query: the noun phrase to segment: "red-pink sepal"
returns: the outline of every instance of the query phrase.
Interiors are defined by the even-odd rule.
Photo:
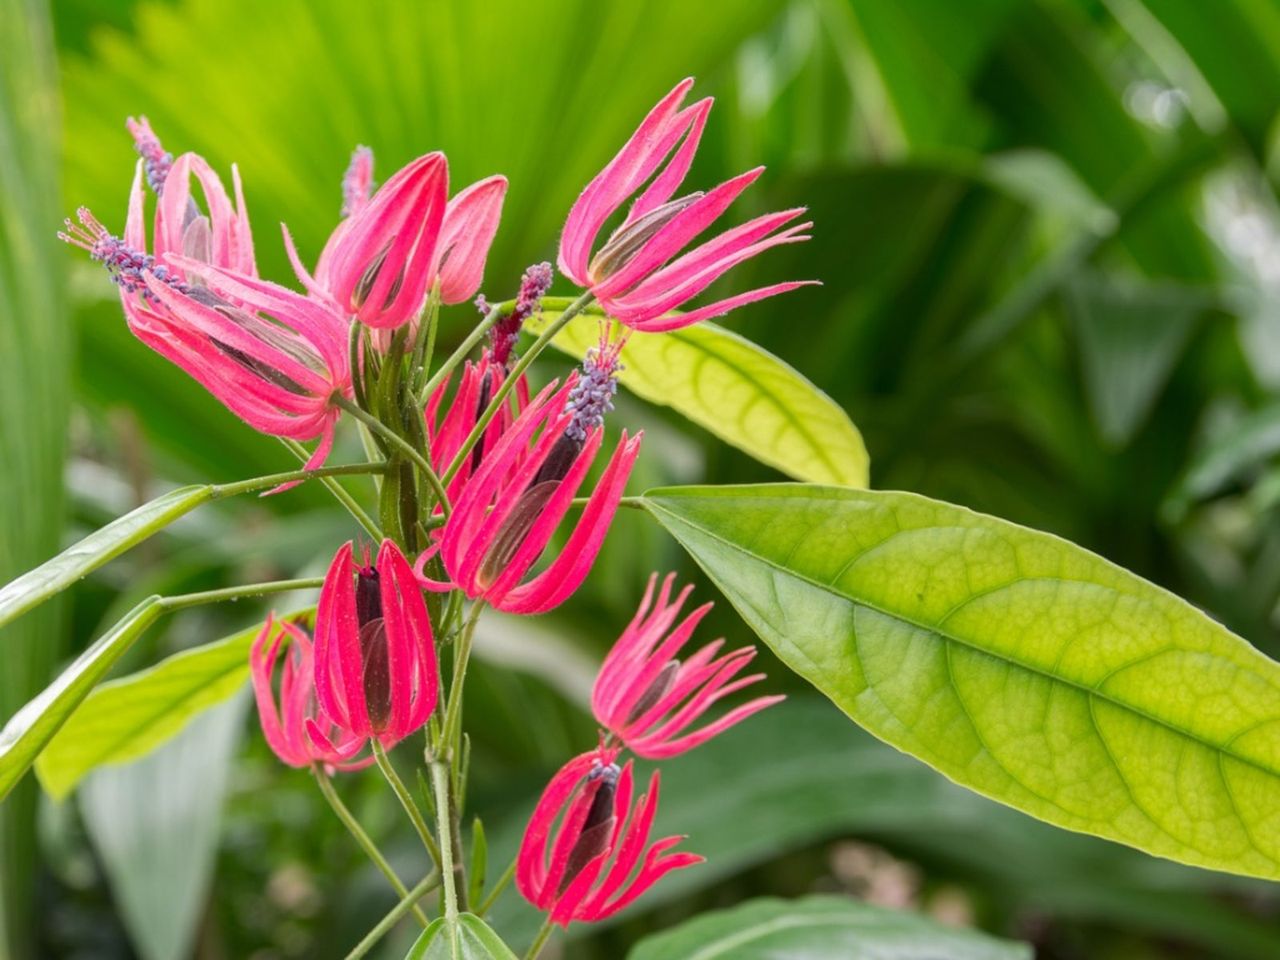
[[[684,837],[674,836],[649,844],[649,835],[659,799],[659,774],[655,771],[647,792],[633,805],[633,771],[631,761],[619,770],[614,764],[619,750],[602,747],[571,760],[555,774],[542,795],[529,822],[516,862],[516,885],[523,896],[538,909],[549,914],[550,921],[565,928],[573,921],[596,922],[624,909],[668,872],[703,862],[705,858],[688,852],[669,853]],[[572,858],[598,791],[613,781],[612,826],[602,843],[600,852],[581,865]]]
[[[288,620],[278,621],[272,613],[253,643],[250,654],[251,679],[263,734],[272,750],[283,763],[300,769],[321,763],[328,772],[360,769],[372,762],[373,756],[356,759],[366,742],[364,738],[342,736],[319,708],[313,681],[313,645],[305,630]],[[286,637],[289,643],[280,677],[278,703],[273,681],[274,669]],[[309,722],[324,732],[328,746],[320,747],[306,731]]]
[[[508,183],[506,176],[496,175],[468,186],[449,201],[430,270],[431,283],[439,281],[442,303],[455,304],[471,300],[480,288],[489,249],[497,231]]]
[[[371,328],[394,330],[421,312],[431,281],[431,268],[445,214],[448,195],[448,169],[444,155],[436,151],[412,161],[381,186],[367,204],[342,223],[324,254],[323,271],[330,293],[341,308]]]
[[[332,402],[335,395],[351,396],[351,386],[345,321],[319,302],[253,276],[223,270],[172,254],[167,262],[201,284],[202,292],[198,298],[150,276],[146,279],[150,302],[139,298],[127,316],[136,336],[192,376],[246,423],[263,433],[300,440],[321,439],[306,468],[316,468],[328,456],[340,410]]]
[[[315,675],[317,698],[323,711],[347,737],[377,738],[387,748],[424,726],[437,702],[439,689],[438,666],[431,624],[421,590],[410,566],[393,540],[383,541],[374,564],[356,563],[351,541],[338,550],[322,585],[316,620]],[[372,621],[361,622],[356,585],[357,577],[375,578],[386,647],[386,677],[366,675],[372,660],[362,632],[379,625]],[[367,697],[371,690],[386,700],[378,707],[384,719],[372,718]],[[309,732],[322,747],[328,742],[316,725],[309,725]]]
[[[451,374],[432,393],[424,410],[424,418],[431,462],[443,473],[451,464],[483,412],[507,376],[506,366],[495,361],[487,347],[476,362],[465,362],[456,390],[450,395]],[[456,499],[469,481],[476,465],[482,463],[530,400],[527,380],[522,375],[514,388],[515,412],[509,403],[504,403],[485,430],[470,455],[465,458],[447,489],[451,501]]]
[[[803,208],[765,215],[722,234],[679,256],[684,247],[705,231],[760,174],[763,168],[751,170],[706,192],[671,201],[691,166],[712,102],[709,98],[680,109],[694,81],[686,78],[655,106],[620,152],[586,188],[569,213],[562,237],[558,262],[562,272],[593,293],[609,315],[635,330],[650,331],[670,330],[726,313],[744,304],[791,290],[814,281],[795,281],[762,287],[677,316],[670,312],[699,294],[732,267],[774,246],[806,240],[810,222],[792,224]],[[620,227],[595,251],[599,231],[615,212],[648,182]]]
[[[755,657],[755,648],[746,647],[718,656],[724,641],[716,640],[681,661],[677,657],[713,604],[704,604],[675,625],[692,586],[687,586],[672,600],[673,573],[665,578],[655,603],[656,574],[651,577],[638,612],[605,659],[593,688],[592,706],[597,722],[638,755],[651,759],[664,759],[690,750],[759,711],[786,698],[780,695],[760,697],[741,705],[696,730],[688,730],[716,702],[765,678],[763,674],[737,676]]]
[[[574,419],[565,408],[576,379],[572,377],[557,391],[554,382],[533,399],[482,461],[459,496],[435,546],[420,556],[416,568],[421,576],[426,561],[439,552],[450,583],[442,584],[422,579],[427,589],[461,588],[471,599],[480,599],[505,612],[527,614],[546,612],[566,600],[584,580],[602,545],[639,452],[642,434],[629,438],[625,431],[562,550],[545,570],[523,583],[523,578],[545,550],[601,448],[604,430],[596,426],[587,431],[585,441],[559,482],[534,511],[522,513],[531,484]],[[514,543],[507,520],[518,523],[523,516],[523,535],[508,556],[499,557],[494,548]]]

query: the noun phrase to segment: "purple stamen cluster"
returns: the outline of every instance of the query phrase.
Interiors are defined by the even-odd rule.
[[[571,391],[565,410],[572,412],[572,419],[565,431],[565,435],[580,442],[584,442],[589,431],[602,425],[606,414],[613,409],[613,398],[617,392],[617,373],[621,368],[615,351],[602,351],[592,347],[583,363],[581,374]]]
[[[370,147],[360,145],[354,150],[348,166],[344,173],[342,183],[343,203],[340,216],[347,217],[370,198],[373,188],[372,174],[373,170],[373,153]]]
[[[157,263],[154,256],[134,249],[123,240],[110,233],[85,206],[77,210],[78,224],[73,224],[69,218],[63,221],[67,230],[58,233],[58,237],[68,243],[86,250],[94,261],[102,263],[115,283],[129,293],[139,293],[145,299],[153,298],[146,284],[146,275],[150,274],[180,292],[188,292],[187,285],[173,275],[166,265]]]
[[[540,308],[541,301],[551,286],[554,274],[550,263],[545,261],[528,267],[522,276],[520,289],[512,313],[495,324],[490,333],[490,349],[497,362],[505,364],[510,359],[524,321]],[[486,298],[481,294],[474,303],[483,315],[492,309]]]
[[[144,168],[148,185],[158,197],[162,194],[165,181],[173,163],[173,155],[165,150],[144,115],[141,119],[128,118],[127,127],[134,140],[136,149],[144,161]]]

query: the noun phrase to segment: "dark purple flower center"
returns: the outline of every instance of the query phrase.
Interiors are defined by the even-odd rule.
[[[380,733],[386,728],[391,712],[391,684],[388,643],[383,615],[379,573],[374,567],[358,570],[356,586],[356,612],[363,669],[362,676],[367,711],[371,728]]]
[[[672,688],[681,665],[679,660],[673,659],[666,664],[648,688],[637,701],[626,721],[629,724],[635,722],[656,705]]]
[[[587,777],[585,789],[594,791],[590,807],[574,846],[570,852],[556,895],[561,895],[588,864],[607,850],[616,821],[614,806],[620,769],[616,764],[596,766]]]

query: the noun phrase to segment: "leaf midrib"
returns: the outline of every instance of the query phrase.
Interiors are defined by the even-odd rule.
[[[898,612],[890,611],[875,603],[840,593],[833,585],[823,583],[762,556],[675,512],[648,497],[643,497],[644,502],[718,542],[751,558],[779,572],[795,578],[847,602],[864,607],[890,619],[896,620],[992,659],[1013,666],[1071,688],[1089,697],[1094,697],[1159,726],[1175,734],[1273,777],[1280,777],[1280,772],[1251,757],[1239,754],[1226,745],[1213,743],[1199,734],[1177,727],[1173,723],[1108,694],[1019,659],[996,653],[934,626]],[[1088,581],[1059,578],[1070,582],[1096,586]],[[1019,580],[1029,581],[1039,578],[1023,577]],[[1243,824],[1244,819],[1237,808],[1237,815]]]

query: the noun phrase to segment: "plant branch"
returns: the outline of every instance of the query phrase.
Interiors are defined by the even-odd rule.
[[[453,845],[450,837],[449,808],[449,771],[447,766],[436,757],[430,764],[432,782],[435,798],[438,826],[441,839],[440,847],[442,858],[440,865],[443,886],[444,914],[446,921],[451,927],[455,925],[459,916],[458,893],[453,861]]]
[[[444,380],[467,356],[494,324],[514,307],[514,300],[510,305],[500,304],[493,307],[457,348],[445,361],[437,372],[425,383],[418,395],[420,405],[425,405],[432,394]]]
[[[524,960],[534,960],[538,957],[554,929],[550,919],[544,922],[537,935],[526,954]]]
[[[416,915],[422,914],[416,904],[422,897],[439,886],[440,881],[438,871],[433,871],[404,896],[401,900],[347,955],[345,960],[358,960],[369,952],[377,942],[381,940],[411,908]]]
[[[377,543],[381,543],[384,538],[382,531],[347,490],[331,476],[320,477],[321,482],[361,526]],[[304,462],[309,458],[309,454],[304,447],[296,441],[286,438],[280,438],[282,444]]]
[[[408,457],[428,481],[446,514],[450,511],[449,499],[441,479],[426,458],[402,437],[375,417],[340,395],[336,393],[333,398],[334,403],[369,427],[374,432]]]
[[[397,894],[401,897],[401,907],[410,908],[419,922],[424,928],[429,922],[426,916],[416,905],[416,900],[422,895],[412,896],[376,845],[338,795],[330,779],[317,765],[312,770],[321,792],[339,819],[343,823],[364,852],[383,874]]]
[[[376,763],[392,788],[413,824],[433,861],[446,876],[448,872],[442,863],[442,853],[441,848],[431,834],[421,813],[407,788],[396,772],[381,744],[375,738],[370,740],[372,750]]]
[[[458,451],[441,480],[446,485],[453,479],[492,420],[506,401],[507,397],[520,377],[536,358],[554,339],[557,334],[577,315],[587,308],[592,299],[592,294],[587,292],[572,302],[542,333],[511,369],[495,393],[489,404]]]

